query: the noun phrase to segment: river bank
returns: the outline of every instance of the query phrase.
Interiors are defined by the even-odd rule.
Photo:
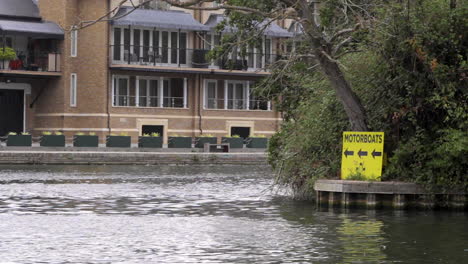
[[[61,148],[46,150],[42,148],[12,149],[6,149],[0,149],[0,164],[31,164],[54,165],[159,165],[165,164],[178,165],[211,165],[215,164],[220,165],[267,165],[267,154],[263,151],[256,150],[225,153],[216,153],[194,152],[189,149],[162,149],[157,151],[153,150],[123,149],[91,149]]]

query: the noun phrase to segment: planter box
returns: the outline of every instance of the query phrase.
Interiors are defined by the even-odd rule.
[[[43,135],[40,140],[40,146],[43,147],[65,147],[65,136],[63,135]]]
[[[117,148],[130,148],[131,146],[131,137],[129,136],[107,136],[106,139],[106,147]]]
[[[168,147],[171,148],[191,148],[192,146],[192,138],[190,137],[169,137]]]
[[[226,143],[230,144],[230,148],[243,148],[244,143],[244,139],[242,138],[229,138],[223,137],[222,139],[222,143]]]
[[[7,146],[18,147],[31,147],[32,145],[32,136],[30,135],[8,135],[7,142]]]
[[[99,145],[99,138],[98,136],[86,135],[75,135],[73,141],[73,146],[76,147],[98,147]]]
[[[163,138],[161,137],[139,137],[138,147],[141,148],[162,148],[163,142]]]
[[[197,137],[196,140],[195,148],[204,148],[205,143],[213,144],[217,144],[217,138],[215,137]]]
[[[259,148],[263,149],[268,147],[268,138],[257,138],[253,137],[255,138],[248,138],[247,141],[247,148]]]

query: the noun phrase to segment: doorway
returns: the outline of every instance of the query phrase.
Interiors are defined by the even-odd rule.
[[[231,136],[238,135],[243,138],[245,139],[249,137],[250,137],[251,129],[250,127],[231,127]]]
[[[164,126],[152,125],[143,125],[142,128],[142,135],[147,134],[157,133],[162,137],[164,138]]]
[[[4,136],[11,132],[21,133],[24,129],[24,90],[12,90],[0,89],[0,136]]]

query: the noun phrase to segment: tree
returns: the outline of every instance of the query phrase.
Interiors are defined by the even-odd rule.
[[[254,42],[258,32],[264,30],[268,24],[285,19],[291,19],[301,26],[303,32],[297,42],[301,43],[302,48],[298,49],[275,66],[289,65],[295,61],[299,60],[311,69],[319,69],[327,78],[333,88],[347,115],[352,130],[359,131],[364,131],[368,130],[366,111],[347,79],[339,60],[344,55],[355,50],[353,43],[357,41],[358,32],[364,30],[369,25],[373,18],[372,13],[374,8],[378,7],[379,0],[328,0],[319,2],[314,0],[258,0],[254,1],[246,0],[158,0],[163,1],[173,6],[193,10],[225,10],[226,14],[231,19],[227,22],[237,28],[242,36],[247,32],[251,35],[247,39]],[[128,0],[136,9],[156,0]],[[229,44],[237,45],[235,38],[224,38],[232,43],[224,43],[226,48]],[[257,26],[260,21],[268,21],[263,28]],[[280,73],[271,77],[276,80],[284,75]],[[210,3],[216,3],[216,5],[206,6]],[[106,20],[106,16],[100,20]],[[121,4],[128,1],[124,0]]]

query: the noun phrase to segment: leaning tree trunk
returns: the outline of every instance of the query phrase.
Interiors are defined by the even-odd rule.
[[[337,96],[341,102],[347,115],[353,131],[368,131],[367,118],[365,110],[359,98],[353,91],[350,84],[348,82],[339,66],[336,62],[332,61],[326,56],[319,52],[316,52],[316,56],[318,59],[321,68],[325,75],[328,79],[335,90]]]

